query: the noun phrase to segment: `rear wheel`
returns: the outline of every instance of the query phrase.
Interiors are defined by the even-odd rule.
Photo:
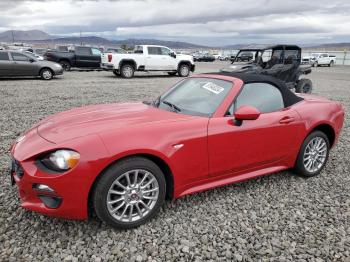
[[[321,172],[325,165],[328,159],[330,146],[328,138],[323,132],[319,131],[314,131],[305,139],[300,149],[297,160],[295,164],[295,170],[298,175],[309,177],[316,176]]]
[[[41,70],[40,75],[43,80],[50,80],[52,79],[54,75],[51,69],[47,68],[45,68]]]
[[[178,75],[181,77],[187,77],[190,73],[190,68],[188,64],[181,64],[179,67],[178,71]]]
[[[65,60],[59,62],[62,67],[64,71],[70,71],[71,69],[71,64],[67,61],[63,61]]]
[[[313,89],[312,81],[308,79],[300,79],[297,83],[297,85],[295,89],[296,93],[305,93],[309,94],[312,93],[312,87]]]
[[[106,223],[115,228],[127,229],[135,227],[145,223],[157,214],[165,199],[166,185],[164,175],[158,166],[153,162],[145,158],[139,157],[133,157],[121,161],[109,167],[98,182],[93,194],[93,205],[96,213],[99,218]]]
[[[132,78],[134,75],[134,71],[135,71],[133,66],[130,64],[123,64],[121,68],[120,73],[123,78]]]
[[[334,65],[334,61],[331,61],[329,65],[329,67],[335,66]]]

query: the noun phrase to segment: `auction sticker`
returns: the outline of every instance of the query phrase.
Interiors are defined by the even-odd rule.
[[[218,94],[222,92],[223,90],[224,92],[224,88],[215,84],[211,82],[208,82],[201,87],[215,94]]]

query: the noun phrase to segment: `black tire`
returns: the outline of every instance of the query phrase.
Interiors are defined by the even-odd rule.
[[[300,149],[294,168],[295,173],[298,175],[306,177],[312,177],[317,175],[322,171],[328,160],[330,147],[329,140],[325,133],[324,133],[320,131],[314,131],[306,137]],[[304,161],[304,156],[306,148],[310,141],[316,138],[318,138],[317,137],[322,139],[325,141],[327,150],[326,153],[325,160],[321,167],[316,170],[316,171],[312,172],[308,171],[305,166]]]
[[[113,74],[116,76],[120,76],[119,72],[117,70],[113,70]]]
[[[307,79],[300,79],[297,83],[297,85],[295,89],[296,93],[305,93],[310,94],[312,93],[313,85],[311,80]]]
[[[132,78],[134,75],[135,70],[132,64],[126,63],[122,65],[120,69],[120,73],[121,77],[126,78]]]
[[[40,76],[42,80],[49,80],[53,79],[54,75],[53,71],[51,69],[47,68],[43,68],[40,72]]]
[[[332,67],[334,65],[334,61],[331,61],[329,65],[327,66]]]
[[[112,165],[101,175],[102,177],[98,181],[93,192],[92,201],[94,209],[98,217],[107,224],[118,229],[128,229],[137,227],[145,223],[155,216],[164,202],[166,193],[166,183],[164,175],[160,168],[153,162],[143,157],[131,157],[124,160],[122,160]],[[157,181],[159,186],[159,192],[157,202],[148,214],[136,221],[132,222],[127,222],[119,221],[116,219],[109,213],[107,205],[108,190],[116,179],[124,173],[135,169],[143,169],[153,174]]]
[[[71,65],[69,61],[63,60],[59,62],[62,67],[64,71],[70,71],[71,69]]]
[[[174,76],[178,73],[176,72],[168,72],[168,75],[173,76]]]
[[[190,72],[190,66],[187,64],[180,64],[179,68],[178,69],[178,75],[181,77],[185,77],[189,76]]]

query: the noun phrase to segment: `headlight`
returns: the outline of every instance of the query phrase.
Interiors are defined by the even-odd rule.
[[[51,153],[44,157],[41,161],[44,165],[46,167],[51,170],[55,171],[62,172],[69,170],[75,167],[78,163],[80,158],[80,154],[74,151],[70,150],[58,150]]]

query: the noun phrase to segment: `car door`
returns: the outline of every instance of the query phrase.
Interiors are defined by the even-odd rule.
[[[161,49],[160,47],[152,46],[148,46],[147,49],[148,53],[146,57],[146,62],[145,69],[148,70],[164,70],[163,68],[166,64],[161,53]]]
[[[18,76],[37,76],[39,73],[39,67],[37,63],[33,58],[26,55],[20,52],[10,52],[12,59],[14,63],[11,66],[11,70],[13,70],[11,74],[11,75]]]
[[[177,70],[177,67],[178,63],[176,58],[175,52],[174,52],[168,48],[164,47],[161,47],[162,63],[164,66],[163,68],[167,70]],[[173,53],[175,56],[172,56]]]
[[[102,52],[99,49],[95,48],[91,48],[92,55],[91,57],[91,61],[92,67],[98,68],[99,67],[100,67],[101,60],[101,56]]]
[[[79,47],[75,47],[75,52],[76,66],[79,67],[94,67],[94,62],[92,61],[92,57],[91,48],[89,47],[85,47],[77,46]]]
[[[328,61],[328,55],[326,54],[321,54],[319,58],[318,64],[322,65],[330,63]]]
[[[303,125],[297,112],[290,108],[284,108],[284,104],[281,92],[273,85],[266,83],[252,83],[245,85],[228,111],[227,116],[211,118],[208,127],[208,144],[210,176],[218,176],[228,174],[234,174],[238,172],[248,172],[255,169],[273,165],[281,165],[281,163],[297,146],[297,142],[302,132]],[[240,107],[245,105],[252,106],[258,109],[262,113],[257,120],[244,120],[241,125],[235,124],[233,113]]]
[[[11,76],[12,71],[11,68],[11,67],[14,62],[10,60],[10,58],[7,51],[3,52],[0,51],[0,76],[4,77],[5,76]]]

